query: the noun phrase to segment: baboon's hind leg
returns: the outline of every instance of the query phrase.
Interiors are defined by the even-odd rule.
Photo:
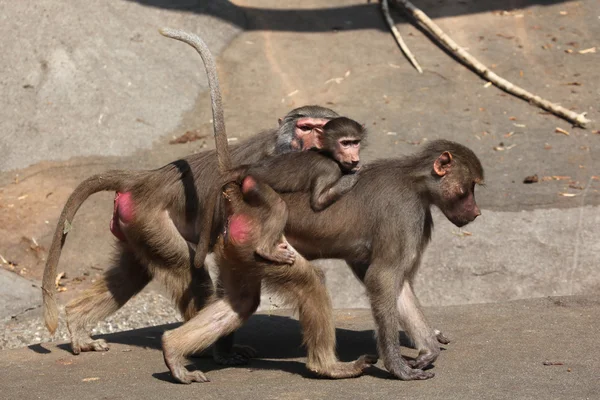
[[[257,352],[253,347],[246,345],[235,344],[235,332],[230,333],[230,334],[220,337],[212,347],[213,359],[218,365],[243,365],[248,363],[251,358],[255,358],[257,356]],[[216,285],[216,293],[221,299],[224,295],[224,288],[221,280],[217,278]]]
[[[152,277],[147,268],[136,260],[132,253],[126,249],[122,249],[115,264],[105,272],[103,278],[98,279],[94,284],[79,297],[73,300],[66,305],[67,323],[71,338],[71,346],[74,354],[78,354],[83,351],[105,351],[109,349],[105,340],[101,339],[93,340],[90,336],[87,326],[91,324],[95,324],[111,315],[124,305],[128,300],[143,289],[150,281]]]

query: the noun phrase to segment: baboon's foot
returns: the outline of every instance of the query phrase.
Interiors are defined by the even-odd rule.
[[[210,381],[202,371],[198,370],[192,371],[188,371],[185,365],[186,358],[174,354],[174,352],[170,351],[168,345],[165,345],[165,341],[163,336],[163,356],[165,363],[169,369],[174,380],[177,382],[185,384],[190,384],[193,382],[197,382],[202,383]]]
[[[336,362],[330,365],[322,367],[316,366],[311,366],[307,365],[308,369],[321,377],[333,379],[340,379],[357,377],[363,374],[364,370],[378,361],[377,355],[364,355],[355,361],[351,362]]]
[[[436,375],[432,372],[426,371],[419,369],[414,369],[407,365],[403,365],[396,367],[387,367],[388,371],[397,378],[401,380],[407,381],[414,380],[424,380],[432,378]]]
[[[194,382],[202,383],[211,382],[202,371],[198,370],[192,371],[188,371],[183,364],[169,367],[173,378],[176,382],[186,384],[190,384]]]
[[[220,350],[217,345],[213,349],[213,358],[216,363],[222,365],[243,365],[248,363],[250,359],[256,357],[257,353],[255,349],[250,346],[242,345],[233,345],[231,352],[227,352]]]
[[[104,339],[98,339],[94,340],[88,335],[82,335],[78,336],[72,337],[71,347],[72,351],[75,355],[82,353],[80,352],[97,351],[108,351],[109,347],[107,343]]]

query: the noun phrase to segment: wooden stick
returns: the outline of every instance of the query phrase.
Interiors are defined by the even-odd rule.
[[[538,106],[583,128],[591,121],[585,118],[586,112],[578,114],[559,105],[550,102],[519,87],[504,79],[493,72],[465,50],[459,46],[434,23],[424,12],[417,8],[409,0],[392,0],[396,3],[400,4],[419,22],[442,44],[451,51],[467,66],[471,68],[482,77],[503,90]]]
[[[400,33],[396,27],[394,22],[389,11],[388,0],[381,0],[381,6],[382,12],[392,33],[394,36],[397,43],[401,49],[404,54],[415,68],[416,68],[418,72],[422,74],[424,72],[420,66],[402,38]]]

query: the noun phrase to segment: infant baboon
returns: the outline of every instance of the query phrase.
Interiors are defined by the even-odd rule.
[[[310,203],[313,211],[320,211],[330,206],[353,187],[358,178],[359,160],[359,154],[362,142],[366,136],[366,131],[362,125],[351,119],[344,117],[339,117],[331,120],[324,125],[323,130],[318,139],[321,146],[310,151],[299,153],[289,153],[271,157],[252,165],[238,167],[230,173],[232,179],[250,175],[267,184],[279,193],[298,192],[311,192]]]

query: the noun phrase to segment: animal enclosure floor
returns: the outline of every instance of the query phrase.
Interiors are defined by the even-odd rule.
[[[441,354],[433,369],[437,376],[427,381],[403,382],[390,378],[380,362],[360,378],[334,381],[314,378],[304,370],[305,353],[301,346],[299,323],[286,312],[255,315],[239,334],[238,342],[254,346],[259,352],[259,358],[251,361],[247,366],[225,368],[218,366],[209,358],[193,358],[191,365],[203,370],[212,381],[204,384],[180,385],[172,382],[159,350],[161,333],[172,326],[161,326],[104,336],[111,345],[111,350],[104,353],[87,353],[77,356],[71,354],[66,345],[50,343],[0,352],[0,393],[6,399],[148,399],[228,399],[242,397],[246,399],[363,399],[403,398],[420,399],[596,399],[600,396],[597,322],[600,318],[600,297],[553,297],[502,303],[429,308],[425,311],[433,325],[444,332],[452,341]],[[369,310],[336,310],[336,319],[339,357],[347,362],[363,353],[374,353],[373,324]],[[405,357],[416,357],[416,350],[403,348]]]

